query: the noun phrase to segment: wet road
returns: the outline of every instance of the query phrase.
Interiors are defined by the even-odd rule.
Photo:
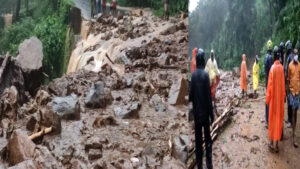
[[[91,11],[90,4],[91,1],[89,0],[74,0],[72,1],[76,4],[74,5],[79,8],[80,10],[81,8],[82,16],[87,19],[88,19],[92,18],[90,16]]]

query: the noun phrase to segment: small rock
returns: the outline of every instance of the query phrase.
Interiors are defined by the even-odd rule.
[[[173,83],[169,92],[169,96],[168,103],[172,105],[175,105],[186,104],[187,102],[184,97],[188,95],[188,84],[187,80],[182,77],[177,81],[176,81]]]
[[[43,90],[39,90],[37,93],[35,100],[35,102],[39,105],[47,105],[47,103],[51,101],[51,97],[50,97],[49,93]]]
[[[52,127],[52,133],[54,133],[56,134],[61,132],[61,119],[59,115],[52,110],[52,107],[46,106],[48,107],[43,108],[39,110],[39,115],[40,117],[39,121],[42,126],[48,127]]]
[[[165,35],[174,34],[177,30],[177,26],[175,25],[173,25],[171,26],[165,30],[160,33],[160,35]]]
[[[33,131],[35,129],[36,125],[38,122],[37,118],[35,118],[37,117],[33,115],[31,116],[30,117],[26,125],[26,129],[30,131]]]
[[[116,125],[117,123],[114,117],[112,116],[100,116],[96,118],[93,123],[93,127],[96,128],[104,127],[108,125]]]
[[[168,54],[164,53],[163,53],[159,56],[158,60],[158,64],[161,66],[168,65],[170,65],[170,60],[168,56]]]
[[[98,149],[102,150],[102,147],[101,140],[97,138],[93,137],[89,139],[88,139],[85,145],[85,151],[87,151],[87,152],[91,149]]]
[[[139,112],[141,106],[139,102],[132,102],[134,103],[130,103],[127,105],[122,107],[118,107],[114,108],[115,115],[119,118],[125,119],[132,118],[138,118],[139,116],[138,112]]]
[[[179,136],[174,138],[174,143],[172,153],[175,158],[179,159],[184,163],[186,163],[188,159],[188,141],[189,139],[187,135],[181,135]]]
[[[88,159],[92,161],[92,160],[96,160],[102,158],[102,150],[98,149],[90,149],[88,155]]]
[[[27,160],[32,159],[34,155],[35,145],[29,138],[28,135],[23,132],[19,129],[18,129],[14,131],[8,143],[8,149],[9,155],[8,160],[10,165],[14,165],[23,161]]]
[[[162,98],[157,94],[156,94],[152,96],[150,100],[150,106],[154,108],[156,108],[154,109],[158,112],[162,112],[166,111],[166,106],[163,102]]]
[[[79,101],[76,95],[74,94],[70,95],[72,96],[62,97],[55,97],[52,102],[52,107],[54,111],[55,112],[62,118],[68,120],[79,120],[80,118],[80,106]]]
[[[107,105],[111,103],[112,99],[111,92],[109,91],[105,91],[104,84],[102,81],[97,81],[99,82],[94,83],[90,89],[86,97],[85,102],[86,106],[90,108],[105,108],[106,106]]]

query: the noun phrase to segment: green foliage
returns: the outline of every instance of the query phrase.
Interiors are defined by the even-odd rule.
[[[63,60],[63,56],[64,48],[63,48],[65,40],[66,25],[65,25],[61,22],[57,16],[53,15],[48,17],[44,19],[39,23],[36,26],[34,30],[34,35],[35,35],[42,41],[43,47],[44,56],[43,63],[45,70],[48,74],[50,78],[51,79],[57,77],[59,77],[62,73],[62,71],[61,64]]]
[[[30,37],[32,35],[32,31],[35,27],[36,22],[31,18],[24,18],[19,22],[10,26],[10,27],[5,28],[1,36],[0,43],[0,53],[4,54],[7,50],[8,51],[13,55],[15,55],[18,49],[19,44]]]
[[[50,6],[53,6],[54,1],[50,0],[43,1],[39,0],[31,0],[30,7],[32,11],[31,15],[22,19],[18,22],[4,29],[4,31],[0,32],[0,53],[5,53],[8,49],[14,56],[18,49],[19,44],[32,36],[37,36],[41,41],[43,45],[43,51],[44,55],[43,64],[45,73],[49,75],[49,81],[53,78],[60,77],[66,70],[68,60],[71,53],[73,42],[73,33],[71,30],[67,33],[68,16],[70,8],[73,4],[72,0],[64,0],[56,1],[58,9]],[[66,40],[66,35],[69,37]]]

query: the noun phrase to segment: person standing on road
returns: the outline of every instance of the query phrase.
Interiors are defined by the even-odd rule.
[[[279,59],[281,64],[284,65],[285,60],[284,53],[284,42],[280,42],[279,50],[280,54],[280,59]]]
[[[253,75],[253,88],[255,97],[257,98],[258,96],[257,92],[259,84],[259,69],[260,71],[258,60],[259,62],[259,59],[257,55],[256,54],[255,62],[253,66],[253,71],[252,69],[253,73],[252,71]]]
[[[246,56],[244,53],[242,56],[243,59],[241,64],[241,68],[240,77],[241,77],[240,82],[240,87],[242,91],[242,96],[244,99],[244,94],[246,94],[246,100],[247,98],[247,69],[246,60]]]
[[[95,12],[95,0],[91,0],[91,18],[94,18]]]
[[[218,85],[220,81],[220,70],[219,72],[218,68],[214,53],[214,52],[213,48],[211,51],[211,55],[207,62],[205,69],[208,72],[210,80],[211,87],[211,91],[212,99],[214,104],[214,108],[216,111],[217,116],[218,114],[217,109],[216,109],[215,98],[216,90]]]
[[[285,68],[285,75],[287,81],[288,72],[289,64],[290,64],[292,60],[293,62],[294,56],[292,47],[292,43],[288,40],[285,45],[286,45],[287,52],[286,57],[287,55],[287,60]],[[292,108],[290,102],[289,104],[290,99],[288,97],[287,101],[288,99],[288,116],[287,127],[290,128],[292,127],[291,122],[292,124]],[[290,94],[289,93],[288,86],[287,87],[287,98]]]
[[[171,0],[164,0],[164,8],[165,12],[164,16],[167,21],[169,18],[169,14],[170,6],[169,1]]]
[[[102,5],[101,3],[102,8],[102,12],[105,16],[106,12],[106,0],[102,0]]]
[[[270,151],[278,153],[279,151],[278,142],[281,138],[283,129],[284,109],[285,92],[285,88],[284,69],[279,60],[280,54],[277,46],[275,46],[274,49],[274,59],[275,61],[271,68],[269,73],[267,90],[266,95],[266,102],[268,106],[269,104],[269,136],[270,142],[269,147]]]
[[[204,128],[205,143],[206,151],[206,164],[208,169],[213,169],[212,160],[212,141],[210,133],[210,127],[214,121],[214,117],[212,103],[211,93],[210,86],[210,82],[208,73],[204,70],[205,66],[205,56],[203,49],[199,49],[196,56],[196,62],[197,66],[195,71],[193,72],[191,80],[191,86],[189,92],[189,101],[192,102],[195,126],[195,131],[196,153],[196,162],[199,169],[203,169],[202,162],[203,149],[202,145],[203,141],[203,136],[202,129]]]
[[[111,6],[112,13],[115,17],[117,14],[117,1],[115,0],[113,0]]]
[[[272,42],[270,39],[267,43],[267,49],[268,47],[267,53],[265,57],[265,66],[264,64],[265,69],[265,73],[266,89],[268,85],[268,80],[269,72],[271,68],[273,63],[272,58],[272,54],[271,56],[272,50]],[[269,108],[267,104],[266,103],[265,118],[266,124],[266,128],[268,128],[269,116],[268,117],[269,113]]]
[[[288,74],[287,81],[289,89],[289,103],[292,109],[292,127],[293,131],[292,136],[292,143],[295,148],[296,148],[299,146],[294,142],[296,124],[297,120],[297,113],[299,106],[299,98],[300,80],[300,66],[298,60],[298,50],[296,49],[294,49],[294,57],[293,61],[290,62],[288,69]]]

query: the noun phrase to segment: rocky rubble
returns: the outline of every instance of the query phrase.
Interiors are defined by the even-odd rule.
[[[40,87],[33,96],[28,98],[25,104],[15,104],[14,100],[18,100],[19,95],[11,84],[1,95],[0,109],[5,113],[0,117],[3,136],[0,135],[0,143],[1,161],[5,166],[13,168],[155,168],[184,168],[186,160],[187,145],[186,138],[188,128],[186,99],[187,91],[187,47],[187,26],[182,21],[171,25],[176,27],[176,31],[170,33],[169,27],[167,32],[150,40],[144,40],[142,46],[124,49],[124,54],[119,56],[109,64],[104,64],[99,72],[90,71],[82,69],[51,81],[48,85]],[[103,16],[90,23],[90,33],[104,32],[108,35],[102,40],[106,40],[116,35],[122,40],[122,36],[132,39],[145,37],[151,30],[153,26],[143,15],[139,22],[130,23],[130,16],[119,17]],[[120,74],[114,68],[118,58],[122,60],[127,59],[124,73]],[[92,45],[85,52],[98,48]],[[160,61],[159,57],[164,57],[165,61]],[[178,40],[178,37],[184,37],[185,40]],[[109,33],[114,27],[117,31]],[[17,146],[22,142],[24,147]],[[132,23],[133,29],[129,28]],[[9,112],[14,109],[14,113]],[[172,147],[168,142],[172,142]]]

